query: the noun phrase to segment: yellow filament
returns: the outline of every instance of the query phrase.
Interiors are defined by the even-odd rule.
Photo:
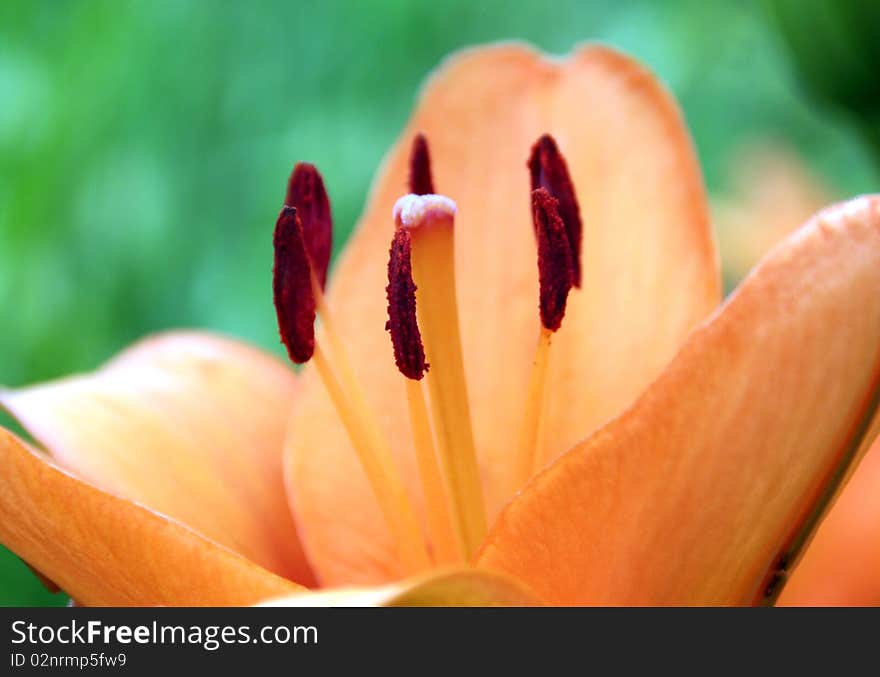
[[[427,359],[432,368],[426,376],[430,393],[431,407],[441,461],[450,495],[452,519],[465,556],[470,559],[484,538],[486,530],[486,517],[474,444],[459,329],[454,266],[454,232],[452,212],[433,210],[422,214],[417,223],[408,223],[412,246],[411,252],[413,276],[417,289],[417,313]]]
[[[355,375],[346,351],[340,338],[335,320],[327,305],[321,288],[316,276],[312,273],[312,287],[317,313],[321,321],[324,336],[328,343],[336,365],[340,371],[342,380],[355,405],[364,415],[364,422],[367,426],[374,442],[380,446],[386,445],[385,441],[367,400],[359,381]]]
[[[386,458],[386,465],[393,473],[395,468],[389,449],[389,445],[368,402],[364,391],[352,368],[348,355],[340,338],[334,318],[327,305],[321,288],[316,277],[312,274],[312,286],[317,310],[323,329],[323,337],[327,340],[345,392],[349,397],[353,408],[358,415],[372,448],[378,450]],[[414,512],[410,506],[409,513]]]
[[[429,533],[434,547],[435,562],[442,565],[460,563],[463,559],[453,527],[450,521],[441,473],[437,462],[424,395],[419,381],[406,378],[406,390],[417,463],[424,495]]]
[[[537,470],[544,458],[538,447],[544,417],[546,384],[551,344],[553,332],[542,326],[537,346],[529,383],[517,457],[518,488],[522,487]]]
[[[390,450],[373,428],[375,424],[367,410],[345,396],[345,391],[353,392],[352,387],[343,374],[344,388],[337,379],[320,345],[316,343],[312,359],[357,453],[369,482],[378,500],[381,510],[396,543],[400,560],[409,574],[430,568],[431,563],[414,510],[394,465]],[[324,325],[325,335],[328,331],[325,319]]]

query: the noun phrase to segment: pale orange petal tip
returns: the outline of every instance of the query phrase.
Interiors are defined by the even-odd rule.
[[[128,348],[92,373],[0,393],[0,407],[6,408],[59,465],[102,490],[126,498],[172,518],[278,574],[309,586],[315,578],[300,548],[281,477],[281,453],[290,405],[296,397],[296,379],[292,370],[275,357],[233,339],[199,331],[174,331],[149,336]]]
[[[176,522],[136,504],[103,491],[59,469],[7,431],[0,430],[0,542],[42,572],[80,603],[92,606],[231,606],[249,604],[273,595],[291,594],[303,588],[275,575]]]
[[[521,583],[505,575],[483,569],[464,568],[433,571],[429,574],[392,584],[373,587],[352,587],[333,589],[312,593],[297,594],[264,602],[259,606],[304,607],[331,606],[336,607],[447,607],[451,606],[468,607],[488,607],[503,606],[524,607],[541,605],[539,599]]]

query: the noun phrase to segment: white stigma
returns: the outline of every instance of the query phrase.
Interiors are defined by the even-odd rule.
[[[418,195],[414,194],[408,194],[398,199],[393,208],[393,218],[398,225],[408,228],[418,227],[433,219],[451,220],[455,215],[457,208],[453,200],[443,195],[435,194]]]

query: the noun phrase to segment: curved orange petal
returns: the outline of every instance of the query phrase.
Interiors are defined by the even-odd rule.
[[[283,487],[281,464],[282,442],[295,387],[294,374],[278,360],[236,341],[200,332],[174,332],[151,337],[133,346],[94,373],[17,390],[0,391],[0,401],[61,465],[102,489],[129,498],[176,519],[276,573],[307,585],[314,580],[300,546]]]
[[[471,568],[460,568],[437,571],[400,582],[371,588],[343,588],[312,593],[306,592],[264,602],[261,606],[310,607],[320,606],[359,607],[367,606],[400,607],[448,607],[538,606],[540,601],[520,583],[508,577],[491,571]]]
[[[713,319],[694,332],[665,372],[628,411],[534,479],[505,510],[487,540],[477,562],[520,578],[551,603],[642,604],[740,604],[758,600],[780,559],[815,522],[811,512],[824,504],[823,493],[834,484],[835,473],[849,464],[857,433],[876,409],[880,383],[880,196],[858,199],[823,212],[768,256]]]
[[[779,599],[780,605],[792,606],[815,605],[880,605],[880,441],[876,441],[863,459],[818,530]]]
[[[760,141],[749,145],[735,156],[732,171],[733,191],[713,203],[725,272],[737,280],[773,246],[828,201],[831,192],[790,149],[775,142]],[[846,604],[880,604],[880,442],[869,452],[821,525],[779,599],[779,605]]]
[[[690,142],[675,104],[652,76],[626,57],[603,47],[585,47],[563,62],[552,61],[521,45],[504,45],[463,52],[448,61],[429,81],[409,124],[387,159],[357,232],[337,268],[329,297],[344,339],[414,495],[418,487],[403,380],[395,369],[390,341],[384,329],[387,252],[393,229],[390,209],[405,191],[409,148],[415,133],[423,131],[429,139],[436,189],[457,201],[456,262],[463,345],[478,452],[490,519],[514,491],[515,464],[511,457],[524,409],[529,373],[538,335],[538,278],[526,162],[532,144],[544,131],[555,135],[568,161],[585,221],[583,290],[571,294],[563,326],[554,343],[547,447],[551,455],[562,451],[621,410],[664,367],[687,331],[719,301],[718,273],[701,182]],[[311,559],[325,584],[375,583],[400,577],[388,535],[358,462],[316,375],[307,368],[294,416],[287,462],[290,489]]]
[[[251,604],[268,597],[293,594],[302,588],[271,573],[185,527],[136,504],[104,492],[58,469],[4,430],[0,430],[0,541],[59,585],[79,603],[89,605],[145,605],[210,606]]]

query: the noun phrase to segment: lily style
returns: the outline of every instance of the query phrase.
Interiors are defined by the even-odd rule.
[[[0,541],[79,603],[89,605],[370,604],[733,605],[772,604],[880,428],[880,196],[864,196],[822,210],[769,253],[723,303],[718,262],[700,171],[680,111],[656,78],[631,59],[606,47],[585,46],[561,62],[513,43],[469,50],[451,57],[428,81],[410,121],[384,162],[358,227],[328,276],[332,214],[320,173],[309,164],[296,165],[274,232],[274,298],[282,341],[299,370],[240,342],[203,332],[171,332],[142,340],[93,373],[0,393],[0,403],[30,435],[30,440],[0,429]]]

